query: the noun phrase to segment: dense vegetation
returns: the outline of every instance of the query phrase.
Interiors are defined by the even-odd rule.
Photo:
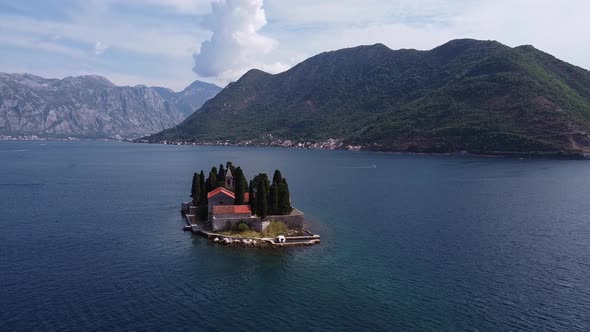
[[[466,150],[477,153],[578,153],[590,149],[590,72],[559,60],[530,46],[512,48],[493,41],[465,40],[451,41],[430,51],[392,50],[383,45],[362,46],[319,54],[282,73],[273,75],[252,69],[236,82],[231,84],[178,126],[149,137],[150,141],[172,140],[198,142],[224,140],[236,142],[269,138],[317,142],[331,138],[340,139],[347,145],[360,145],[371,150],[443,152]]]
[[[191,189],[191,196],[193,205],[201,207],[208,204],[207,193],[219,187],[226,187],[226,178],[229,169],[234,179],[234,186],[233,190],[235,197],[234,205],[241,205],[245,204],[245,195],[247,188],[249,195],[249,204],[253,214],[259,215],[263,219],[268,215],[285,215],[290,214],[292,210],[289,189],[287,181],[281,174],[278,169],[274,173],[272,183],[270,183],[267,173],[261,173],[248,183],[248,182],[241,167],[234,166],[232,162],[227,162],[226,165],[220,164],[219,168],[213,166],[206,179],[202,170],[198,173],[193,174]]]

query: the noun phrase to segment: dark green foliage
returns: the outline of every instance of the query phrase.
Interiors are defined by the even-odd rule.
[[[278,186],[278,213],[276,214],[286,215],[290,214],[292,210],[290,198],[290,194],[288,184],[286,178],[283,178],[281,183]]]
[[[194,173],[192,181],[191,191],[191,195],[193,203],[193,205],[197,205],[198,202],[200,197],[200,193],[201,187],[199,175],[198,173]]]
[[[220,164],[219,166],[219,170],[217,176],[218,182],[219,182],[223,185],[225,181],[225,177],[226,171],[224,168],[223,164]]]
[[[251,180],[249,186],[249,204],[252,212],[255,216],[257,213],[257,201],[255,196],[256,184],[254,180]]]
[[[264,219],[267,215],[276,214],[289,214],[292,209],[290,203],[290,195],[286,179],[282,177],[280,171],[276,170],[273,176],[273,181],[271,185],[267,173],[261,173],[257,175],[248,183],[241,167],[235,167],[228,161],[228,166],[232,168],[235,182],[235,186],[234,190],[235,198],[234,204],[239,205],[245,204],[244,197],[246,190],[248,190],[249,196],[249,204],[253,214],[259,216]],[[209,173],[209,176],[205,179],[204,172],[194,173],[191,191],[193,198],[193,202],[200,207],[207,207],[207,193],[216,188],[215,184],[218,183],[217,177],[219,173],[216,167],[213,167]],[[223,170],[223,165],[219,168]]]
[[[197,217],[201,220],[207,220],[208,218],[208,205],[205,203],[204,205],[200,205],[197,210]]]
[[[317,142],[332,138],[342,139],[344,144],[359,145],[374,150],[426,152],[445,152],[463,150],[480,153],[518,153],[527,152],[552,153],[563,151],[571,153],[590,146],[590,108],[590,72],[559,60],[530,46],[512,48],[496,42],[464,39],[451,41],[430,51],[404,50],[393,51],[382,45],[362,46],[319,54],[280,74],[272,75],[256,70],[251,70],[175,128],[164,131],[149,138],[153,141],[166,140],[213,141],[220,140],[265,142],[264,135],[272,134],[275,138]]]
[[[232,169],[231,170],[233,174],[234,168],[233,163],[231,161],[227,161],[226,164],[226,170],[228,169]]]
[[[208,191],[207,190],[207,186],[204,174],[205,173],[201,170],[199,174],[200,195],[198,201],[198,205],[208,204],[207,203],[207,195]]]
[[[268,199],[269,195],[270,186],[267,174],[263,173],[259,173],[254,179],[255,186],[256,208],[256,214],[263,219],[268,215],[269,211]]]
[[[249,226],[245,223],[239,223],[238,225],[238,229],[240,232],[244,232],[249,230]]]
[[[268,213],[272,215],[277,214],[278,214],[279,208],[279,202],[278,185],[274,183],[270,186],[268,200]]]
[[[235,195],[235,204],[238,205],[243,205],[244,203],[244,195],[247,188],[246,184],[245,186],[246,181],[245,177],[241,168],[239,167],[238,167],[234,169],[234,172],[233,177],[234,175],[235,189],[234,191]]]
[[[217,171],[216,167],[213,167],[209,174],[209,176],[207,180],[207,192],[209,192],[219,187],[219,184],[217,176]]]
[[[277,185],[281,183],[283,178],[282,177],[281,172],[279,170],[275,170],[273,177],[273,184],[277,184]]]

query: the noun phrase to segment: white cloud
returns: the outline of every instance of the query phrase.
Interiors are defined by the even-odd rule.
[[[108,48],[108,46],[99,41],[97,41],[94,45],[94,46],[93,50],[95,55],[102,55]]]
[[[205,18],[204,27],[212,32],[211,38],[201,44],[200,50],[193,55],[195,64],[193,70],[197,74],[204,77],[214,77],[218,80],[234,80],[246,71],[254,67],[273,71],[282,70],[286,67],[280,63],[266,63],[263,58],[278,46],[278,42],[261,34],[259,30],[267,24],[262,0],[224,0],[213,2],[212,13]]]
[[[393,49],[406,48],[430,49],[455,38],[494,39],[511,46],[531,44],[566,61],[590,69],[590,36],[584,32],[590,30],[590,0],[570,0],[563,2],[548,0],[330,0],[94,0],[70,0],[67,6],[55,3],[62,16],[38,15],[38,7],[25,2],[13,2],[20,10],[0,13],[0,46],[4,53],[0,60],[0,69],[11,70],[22,64],[32,71],[50,67],[56,69],[61,76],[77,75],[81,70],[68,66],[68,62],[80,64],[88,72],[104,73],[118,78],[118,83],[127,84],[149,83],[181,88],[195,78],[204,78],[222,85],[238,78],[249,69],[255,68],[274,73],[286,70],[292,65],[320,52],[364,44],[383,43]],[[102,54],[106,51],[111,57],[91,56]]]

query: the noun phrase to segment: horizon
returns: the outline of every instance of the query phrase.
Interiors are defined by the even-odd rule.
[[[590,12],[590,3],[578,0],[564,4],[547,1],[509,0],[480,2],[469,0],[446,2],[441,0],[401,1],[394,3],[382,0],[373,0],[360,4],[353,1],[326,1],[319,3],[308,0],[293,2],[270,0],[118,0],[81,2],[73,0],[28,1],[16,3],[6,0],[0,0],[0,43],[5,53],[0,63],[0,72],[33,74],[38,76],[60,78],[92,74],[102,76],[120,86],[157,86],[179,91],[197,80],[224,87],[229,82],[235,81],[249,69],[258,69],[273,74],[285,71],[309,57],[323,52],[362,45],[382,44],[393,50],[402,49],[428,50],[454,39],[494,40],[511,47],[531,45],[564,61],[585,69],[590,68],[590,45],[573,32],[590,30],[590,22],[584,13]]]

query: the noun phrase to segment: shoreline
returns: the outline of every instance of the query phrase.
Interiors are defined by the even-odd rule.
[[[335,148],[286,146],[279,144],[250,144],[222,142],[201,142],[197,143],[189,142],[152,142],[134,139],[98,138],[78,138],[74,137],[62,138],[54,138],[38,137],[33,139],[19,138],[13,137],[9,139],[0,137],[0,142],[120,142],[136,144],[152,144],[182,146],[200,146],[205,147],[209,146],[218,147],[267,147],[300,150],[337,151],[360,152],[367,152],[404,155],[443,156],[459,156],[483,158],[532,159],[567,160],[590,160],[590,152],[576,151],[560,151],[542,152],[538,151],[524,152],[508,152],[496,151],[480,153],[465,151],[439,152],[424,152],[397,150],[373,149],[363,146],[358,148],[336,147]]]
[[[520,152],[500,151],[493,151],[480,153],[478,152],[471,152],[463,150],[447,152],[428,152],[397,150],[371,149],[370,147],[360,146],[317,147],[288,146],[280,144],[253,144],[222,142],[169,142],[165,141],[161,142],[152,142],[140,140],[123,140],[126,142],[137,144],[153,144],[182,146],[186,145],[190,146],[243,147],[268,147],[298,150],[338,151],[359,152],[372,152],[389,154],[410,155],[441,156],[462,156],[482,158],[497,158],[520,159],[541,159],[564,160],[590,160],[590,152],[576,151],[550,151],[545,152],[541,151]]]

